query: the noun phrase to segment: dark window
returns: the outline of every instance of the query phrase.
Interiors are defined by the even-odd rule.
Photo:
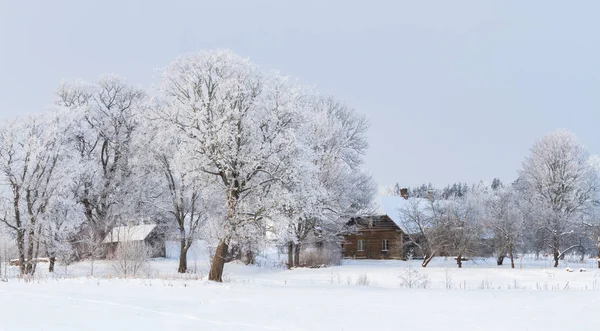
[[[388,251],[389,247],[389,240],[385,239],[383,240],[382,241],[382,251]]]
[[[358,251],[364,251],[364,240],[358,240]]]

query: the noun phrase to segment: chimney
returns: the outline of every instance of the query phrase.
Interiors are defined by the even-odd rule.
[[[408,193],[408,189],[406,188],[401,188],[400,190],[400,194],[404,199],[408,199],[409,197]]]

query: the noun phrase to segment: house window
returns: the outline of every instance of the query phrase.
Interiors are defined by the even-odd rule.
[[[358,240],[358,251],[364,251],[364,240]]]
[[[382,251],[388,251],[389,247],[389,240],[385,239],[383,240],[382,241]]]

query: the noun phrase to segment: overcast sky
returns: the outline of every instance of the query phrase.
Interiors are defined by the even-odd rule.
[[[558,128],[571,129],[592,153],[600,153],[600,41],[600,2],[596,1],[462,1],[322,1],[201,1],[20,1],[0,0],[0,119],[44,110],[52,102],[54,89],[62,79],[81,78],[91,81],[106,73],[116,73],[143,87],[151,87],[156,80],[155,70],[164,67],[179,54],[211,48],[229,48],[267,69],[275,69],[347,102],[370,119],[368,166],[379,185],[416,185],[429,182],[441,186],[457,181],[470,182],[498,177],[505,181],[514,180],[521,163],[535,139]]]

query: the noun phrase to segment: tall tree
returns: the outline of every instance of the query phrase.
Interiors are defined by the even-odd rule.
[[[511,268],[515,268],[514,261],[514,254],[516,249],[521,245],[522,241],[525,222],[522,209],[519,203],[519,198],[513,187],[505,187],[498,185],[489,192],[485,198],[484,202],[485,212],[485,223],[492,234],[493,234],[494,246],[497,256],[497,264],[502,265],[505,256],[508,255],[511,263]]]
[[[178,235],[179,247],[179,260],[178,273],[184,273],[188,271],[188,252],[195,240],[198,240],[202,229],[206,224],[208,217],[218,217],[218,207],[214,206],[215,179],[203,171],[193,160],[193,147],[188,138],[173,127],[159,119],[151,122],[148,130],[155,133],[155,139],[156,143],[148,147],[145,154],[149,156],[145,163],[147,171],[152,175],[148,176],[154,179],[154,183],[145,183],[156,188],[143,200],[149,202],[160,211],[166,213],[166,218],[171,219]]]
[[[8,183],[10,190],[4,193],[2,199],[0,219],[15,235],[20,265],[21,275],[29,275],[35,273],[35,260],[39,251],[40,239],[43,225],[42,220],[48,209],[49,204],[57,194],[56,173],[60,171],[59,164],[60,151],[61,147],[60,140],[64,128],[60,116],[56,113],[50,113],[35,117],[30,117],[18,122],[6,123],[0,131],[0,165],[4,181]]]
[[[131,162],[137,150],[135,146],[145,140],[144,133],[138,130],[142,116],[146,109],[146,95],[141,89],[131,86],[123,79],[113,76],[105,76],[93,83],[78,81],[61,84],[57,92],[58,96],[57,104],[70,110],[77,120],[77,124],[70,133],[71,157],[78,161],[73,166],[72,178],[74,178],[73,191],[77,202],[83,207],[87,225],[91,230],[96,241],[100,242],[111,228],[118,224],[131,221],[132,211],[137,205],[133,188],[135,174],[142,175],[142,173],[131,168],[136,164]]]
[[[560,130],[547,135],[535,142],[519,173],[517,184],[523,194],[524,198],[535,211],[537,218],[537,226],[546,233],[548,247],[552,250],[554,261],[554,267],[558,266],[560,257],[571,249],[577,247],[578,243],[565,248],[566,238],[573,233],[576,225],[582,221],[583,213],[589,206],[593,204],[600,186],[597,173],[590,164],[589,155],[585,149],[571,132]]]
[[[399,211],[402,216],[404,229],[407,231],[408,243],[416,246],[419,250],[423,258],[422,267],[427,267],[434,257],[442,253],[447,245],[446,227],[444,223],[445,201],[424,199],[422,198],[410,198],[408,203],[405,208]]]
[[[161,89],[166,105],[162,117],[183,132],[194,146],[193,160],[202,171],[215,177],[219,180],[226,207],[226,215],[218,227],[218,242],[209,273],[209,280],[221,281],[226,255],[230,244],[253,229],[267,206],[264,199],[266,194],[272,194],[278,187],[278,182],[295,164],[297,153],[295,134],[298,127],[300,91],[283,78],[274,73],[265,74],[247,60],[239,57],[229,51],[218,50],[191,54],[177,59],[164,70]]]
[[[367,120],[345,105],[330,97],[314,96],[305,115],[303,134],[305,156],[300,158],[299,174],[284,187],[290,199],[282,206],[289,222],[288,229],[288,266],[299,266],[300,252],[303,243],[309,238],[319,238],[319,245],[326,241],[335,241],[350,218],[369,209],[375,189],[371,176],[361,169],[368,144],[366,140]]]

